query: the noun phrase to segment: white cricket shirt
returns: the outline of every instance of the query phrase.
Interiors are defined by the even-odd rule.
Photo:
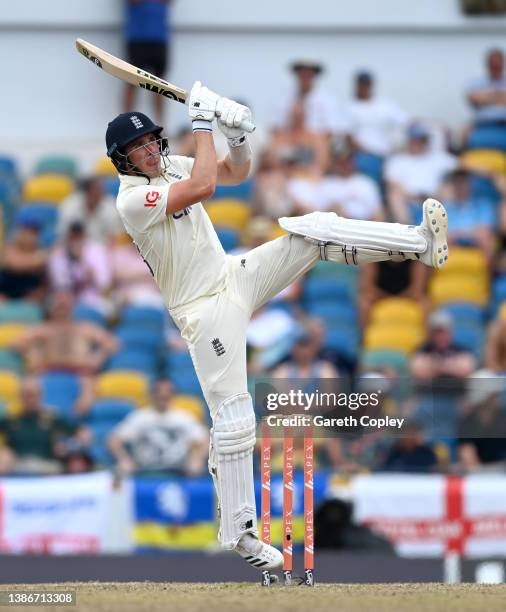
[[[224,288],[226,256],[212,224],[202,204],[197,203],[171,215],[166,216],[166,208],[170,195],[170,185],[190,177],[194,159],[186,157],[169,155],[163,175],[149,181],[143,177],[120,175],[120,186],[116,206],[125,228],[152,272],[168,308],[173,309],[201,297],[219,292]]]

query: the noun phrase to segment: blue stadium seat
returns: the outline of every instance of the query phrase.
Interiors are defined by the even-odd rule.
[[[309,303],[307,309],[309,315],[323,319],[327,324],[331,325],[335,323],[355,325],[357,324],[357,311],[355,306],[348,301],[336,300],[328,300],[330,301],[314,302]]]
[[[0,156],[0,175],[4,175],[8,176],[17,177],[18,175],[18,171],[16,162],[14,158],[7,156]]]
[[[251,198],[253,186],[253,179],[248,179],[239,185],[229,186],[221,185],[217,185],[212,199],[220,199],[224,198],[237,199],[247,201]]]
[[[468,141],[467,146],[470,149],[494,149],[506,152],[506,129],[502,127],[477,127],[471,134]]]
[[[472,303],[462,302],[454,302],[452,303],[445,303],[443,310],[451,315],[453,321],[457,324],[470,323],[468,324],[479,325],[483,324],[484,318],[484,309],[480,306]]]
[[[23,206],[17,213],[15,219],[16,224],[27,222],[35,222],[41,227],[41,246],[48,247],[53,245],[57,238],[58,208],[51,204],[39,203],[33,203]]]
[[[319,303],[323,301],[335,300],[348,300],[353,301],[354,297],[351,292],[349,284],[339,279],[312,277],[308,277],[304,284],[303,298],[306,305],[313,303]]]
[[[114,426],[124,419],[129,413],[136,409],[135,405],[129,401],[117,399],[102,399],[94,402],[90,409],[85,421],[88,424],[106,423],[110,425]]]
[[[484,341],[484,330],[483,326],[467,323],[469,324],[455,324],[453,331],[453,339],[456,344],[471,352],[479,359],[481,359]]]
[[[125,329],[130,326],[146,328],[147,327],[160,330],[164,329],[165,317],[164,312],[160,309],[142,306],[126,305],[121,312],[121,328]]]
[[[360,172],[366,175],[376,182],[380,187],[382,183],[383,163],[383,159],[377,156],[364,152],[357,152],[354,156],[355,167]]]
[[[471,176],[471,193],[473,199],[485,199],[495,204],[499,203],[501,199],[501,196],[494,184],[489,178],[475,174]]]
[[[324,347],[335,351],[350,362],[354,362],[358,359],[360,341],[358,327],[342,326],[328,329],[326,331],[324,342]]]
[[[80,303],[75,306],[73,310],[73,319],[77,321],[87,321],[92,322],[103,327],[107,327],[107,322],[105,317],[103,314],[92,307],[85,304]]]
[[[239,234],[234,230],[230,228],[223,228],[215,227],[219,239],[225,251],[228,252],[236,248],[239,244]]]
[[[118,194],[120,183],[119,179],[116,177],[110,176],[112,177],[104,177],[103,182],[104,190],[106,194],[116,198]]]
[[[94,461],[99,465],[110,466],[114,463],[114,459],[107,446],[107,440],[115,426],[115,425],[109,422],[96,422],[88,424],[88,426],[92,432],[93,436],[93,441],[90,447],[90,453]]]
[[[159,350],[162,348],[164,341],[163,335],[161,335],[159,331],[155,329],[129,326],[125,327],[121,326],[115,330],[115,334],[121,343],[121,349],[143,349],[155,351]]]
[[[155,377],[157,368],[157,353],[150,350],[127,349],[119,351],[110,357],[105,366],[104,370],[132,370],[141,372],[150,377]]]
[[[186,351],[170,352],[167,358],[167,369],[175,370],[180,369],[189,368],[193,368],[193,363],[189,352]]]
[[[41,375],[42,399],[42,403],[49,408],[51,408],[56,412],[61,415],[72,420],[74,419],[73,410],[74,405],[80,394],[80,383],[79,376],[73,373],[61,372],[48,372]]]

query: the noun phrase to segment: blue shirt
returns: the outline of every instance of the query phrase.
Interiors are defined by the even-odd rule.
[[[126,16],[125,31],[126,39],[131,42],[150,42],[167,43],[170,37],[169,30],[169,17],[170,12],[169,3],[164,1],[148,0],[133,3],[126,0]]]
[[[459,202],[445,201],[444,204],[448,214],[449,226],[448,232],[450,236],[454,233],[467,232],[474,229],[484,227],[493,229],[496,223],[496,214],[494,205],[489,200],[481,198],[470,199],[465,202]],[[416,225],[421,224],[423,216],[421,203],[414,203],[410,205],[411,213],[411,222]]]

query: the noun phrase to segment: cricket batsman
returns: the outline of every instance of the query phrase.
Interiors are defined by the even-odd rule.
[[[436,268],[443,267],[448,257],[446,211],[438,201],[428,198],[423,205],[423,223],[416,226],[346,219],[330,212],[316,212],[299,217],[281,218],[278,223],[289,233],[239,256],[232,256],[225,253],[202,203],[211,198],[217,185],[236,185],[247,178],[250,168],[251,151],[247,136],[240,127],[241,123],[251,120],[250,108],[218,95],[197,81],[189,96],[189,109],[196,149],[195,159],[170,155],[161,128],[140,112],[123,113],[109,123],[106,135],[107,153],[118,170],[120,181],[117,208],[125,227],[153,274],[170,313],[187,345],[212,418],[209,468],[217,493],[220,518],[219,540],[223,548],[234,550],[251,565],[261,570],[276,570],[284,564],[281,551],[258,540],[253,471],[253,454],[255,443],[255,416],[251,397],[247,389],[246,332],[252,313],[321,260],[357,265],[389,259],[414,259]],[[223,160],[217,160],[213,139],[213,122],[228,140],[229,152]]]

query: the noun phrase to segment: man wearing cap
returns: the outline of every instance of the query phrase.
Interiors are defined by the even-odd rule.
[[[329,93],[318,84],[317,80],[324,70],[323,65],[318,61],[307,59],[303,59],[292,62],[290,68],[296,79],[291,91],[283,95],[277,109],[274,114],[273,130],[285,129],[288,127],[293,107],[298,102],[303,102],[305,113],[305,126],[309,131],[329,135],[334,133],[346,131],[347,124],[345,124],[343,116],[334,100],[334,96]]]
[[[424,205],[424,221],[419,227],[339,218],[336,214],[315,212],[302,217],[282,218],[279,222],[288,234],[238,256],[226,255],[202,203],[212,197],[216,184],[239,184],[249,174],[251,153],[247,136],[241,125],[252,120],[249,108],[217,95],[196,81],[189,96],[189,111],[195,143],[195,159],[168,155],[166,141],[161,135],[162,129],[140,112],[118,115],[109,125],[106,134],[107,152],[121,175],[117,207],[124,225],[153,274],[169,311],[189,349],[212,419],[209,467],[216,488],[220,511],[220,542],[224,548],[232,549],[258,570],[271,570],[281,567],[284,556],[275,548],[259,541],[254,491],[253,462],[256,423],[252,400],[248,392],[246,361],[246,332],[252,313],[322,259],[354,265],[391,258],[416,259],[430,266],[442,267],[448,258],[446,211],[439,201],[428,199]],[[214,119],[228,140],[229,154],[217,162],[212,132]]]

